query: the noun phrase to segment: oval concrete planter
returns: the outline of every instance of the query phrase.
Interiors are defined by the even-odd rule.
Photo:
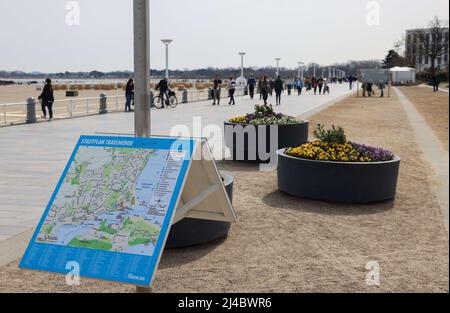
[[[309,121],[304,121],[297,124],[281,125],[264,125],[260,126],[236,124],[237,123],[224,122],[225,146],[229,148],[232,152],[231,156],[231,160],[236,161],[264,163],[270,161],[270,158],[276,158],[276,150],[286,147],[293,147],[302,145],[308,141]],[[274,151],[271,152],[271,143],[270,130],[277,132],[278,143],[274,147]],[[260,144],[265,144],[265,148],[261,148],[262,152],[267,154],[265,156],[258,153]],[[254,136],[249,135],[254,133]],[[259,138],[263,136],[265,138]]]
[[[183,248],[203,244],[217,240],[227,235],[231,225],[229,222],[222,222],[185,218],[172,226],[165,247],[168,249],[172,249]],[[221,174],[224,181],[226,191],[232,203],[233,191],[233,185],[234,181],[233,176]]]
[[[301,159],[289,156],[283,152],[287,149],[282,149],[277,152],[278,156],[278,190],[293,196],[310,199],[333,202],[354,203],[363,203],[378,202],[388,200],[395,198],[400,165],[401,160],[397,156],[393,161],[370,163],[354,163],[338,162],[320,161]]]

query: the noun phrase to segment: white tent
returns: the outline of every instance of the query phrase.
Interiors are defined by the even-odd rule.
[[[390,69],[392,83],[397,83],[406,84],[415,83],[416,79],[416,71],[414,68],[404,67],[394,67]]]

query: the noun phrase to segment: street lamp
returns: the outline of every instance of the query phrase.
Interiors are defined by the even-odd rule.
[[[169,79],[169,47],[168,49],[169,44],[174,40],[168,39],[161,39],[162,43],[165,45],[166,59],[165,77],[168,79]]]
[[[239,54],[241,57],[241,77],[244,78],[244,57],[246,54],[246,52],[240,52]]]
[[[298,70],[298,77],[304,79],[304,66],[303,68],[304,62],[298,62],[299,67]]]
[[[277,76],[276,74],[277,78],[280,74],[280,70],[279,65],[281,58],[275,58],[275,59],[277,63]]]

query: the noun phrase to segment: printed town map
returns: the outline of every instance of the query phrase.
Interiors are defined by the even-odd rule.
[[[48,214],[36,238],[36,242],[65,246],[152,256],[169,204],[185,154],[178,151],[88,146],[80,146],[73,160]]]

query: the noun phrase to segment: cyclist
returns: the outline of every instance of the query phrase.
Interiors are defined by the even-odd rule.
[[[157,85],[155,89],[158,90],[159,90],[160,94],[159,96],[162,102],[162,107],[170,105],[169,104],[169,93],[168,95],[169,89],[168,83],[168,79],[167,77],[163,79],[157,84]]]

